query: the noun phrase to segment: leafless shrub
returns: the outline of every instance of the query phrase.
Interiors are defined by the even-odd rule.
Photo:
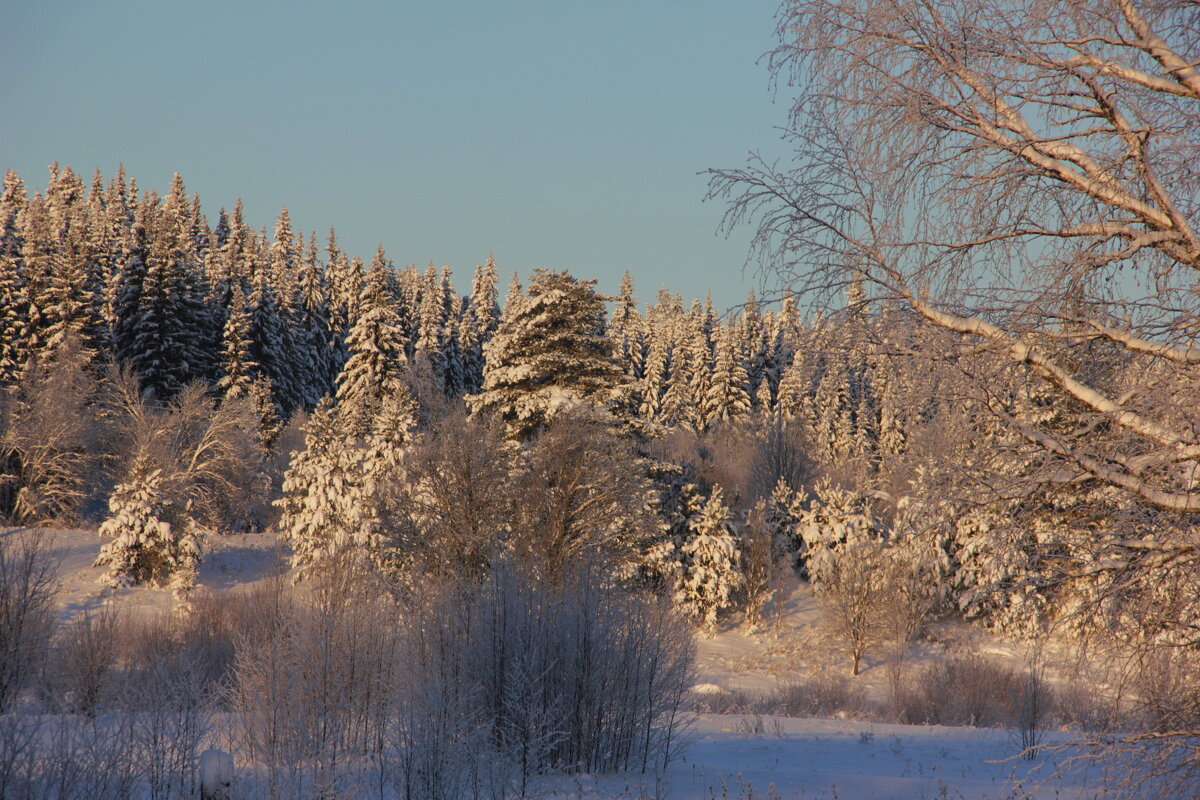
[[[701,714],[727,714],[750,713],[750,710],[760,698],[756,695],[736,690],[691,692],[688,696],[688,705],[693,712]]]
[[[635,561],[648,531],[655,529],[650,510],[651,493],[645,470],[628,442],[609,430],[604,419],[582,411],[560,413],[528,446],[525,462],[513,489],[514,505],[510,549],[534,576],[555,581],[575,564],[589,562],[617,568],[628,567]]]
[[[1010,722],[1017,734],[1024,758],[1033,761],[1037,756],[1053,700],[1053,695],[1046,681],[1043,668],[1039,660],[1033,660],[1022,673],[1016,676],[1010,699]]]
[[[763,697],[758,707],[762,713],[793,717],[827,717],[839,715],[860,716],[868,709],[866,691],[843,676],[837,676],[823,672],[806,679],[784,683]]]
[[[845,544],[829,555],[820,573],[818,592],[824,603],[825,624],[851,660],[852,675],[857,676],[866,653],[883,635],[882,621],[879,607],[880,591],[880,576],[885,557],[884,544],[874,541],[865,541],[857,544]]]
[[[144,649],[126,671],[122,697],[123,705],[132,718],[133,759],[149,800],[179,800],[195,797],[198,757],[202,742],[210,727],[209,688],[205,683],[203,665],[192,662],[187,651],[172,642],[163,646]]]
[[[63,347],[49,363],[32,365],[19,384],[0,398],[0,513],[22,523],[72,518],[88,494],[87,477],[93,456],[94,417],[90,409],[97,385],[85,369],[86,360],[75,342]]]
[[[0,715],[8,710],[39,670],[46,655],[54,628],[53,599],[58,587],[55,562],[47,549],[44,537],[28,532],[0,533]]]
[[[423,703],[439,699],[432,717],[428,710],[408,724],[433,725],[450,735],[438,741],[429,728],[415,728],[426,744],[415,750],[399,748],[405,760],[400,776],[407,782],[418,764],[430,764],[417,775],[436,774],[451,752],[473,752],[475,780],[499,793],[524,786],[531,777],[551,771],[586,772],[655,768],[674,755],[683,718],[681,706],[690,678],[693,643],[688,629],[667,606],[606,588],[590,573],[569,572],[557,586],[527,581],[520,571],[498,565],[483,586],[450,589],[417,614],[409,614],[402,650],[409,660],[401,671],[417,684],[404,692]],[[411,746],[414,732],[401,728]],[[466,714],[456,720],[451,712]]]
[[[763,421],[755,437],[757,447],[751,463],[750,480],[747,495],[762,498],[768,497],[781,480],[790,487],[802,487],[808,482],[814,471],[814,464],[807,454],[799,420],[787,419],[780,415],[775,415]]]
[[[745,512],[738,529],[743,601],[747,621],[756,625],[762,622],[762,609],[778,594],[782,580],[792,572],[792,553],[784,545],[769,522],[767,506],[764,500],[760,499]]]
[[[697,713],[763,715],[780,717],[825,718],[839,716],[858,718],[869,717],[873,713],[865,689],[844,676],[821,672],[802,678],[789,680],[768,691],[757,692],[739,691],[692,693],[690,697],[691,709]]]
[[[395,610],[387,607],[386,595],[362,583],[361,579],[335,565],[315,576],[312,604],[280,604],[278,617],[261,629],[240,633],[235,640],[235,676],[225,700],[236,714],[235,741],[248,760],[264,769],[268,797],[337,796],[381,768],[384,731],[393,701],[392,678],[395,659]]]
[[[941,599],[936,590],[939,580],[929,559],[915,547],[915,540],[909,539],[889,546],[879,574],[880,588],[876,596],[881,629],[881,640],[885,648],[885,663],[889,700],[898,718],[901,713],[907,668],[907,657],[912,644],[923,633],[939,607]]]
[[[1021,696],[1021,677],[1016,671],[990,661],[977,654],[965,654],[945,659],[915,673],[912,689],[901,709],[901,721],[913,724],[933,724],[982,727],[1002,727],[1011,724],[1013,717],[1013,698]]]
[[[139,775],[133,759],[133,742],[131,716],[124,714],[111,714],[93,718],[23,714],[0,714],[0,796],[8,800],[128,800],[137,784]]]
[[[407,462],[405,480],[397,510],[405,522],[397,532],[401,541],[397,543],[423,575],[452,575],[481,578],[488,565],[501,551],[510,524],[510,480],[516,456],[512,445],[505,441],[500,423],[469,417],[459,406],[431,422],[428,432],[417,441]]]
[[[53,707],[93,718],[111,698],[118,684],[117,673],[124,616],[113,606],[107,605],[95,612],[89,611],[60,630],[56,638],[43,683],[43,695]]]
[[[1098,688],[1094,682],[1073,681],[1055,687],[1052,715],[1055,724],[1061,728],[1083,733],[1096,733],[1128,725],[1117,698],[1110,696]]]

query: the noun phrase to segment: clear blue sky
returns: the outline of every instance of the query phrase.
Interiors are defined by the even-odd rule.
[[[379,242],[398,264],[451,263],[460,289],[468,288],[472,267],[493,251],[505,275],[538,267],[567,268],[613,292],[624,269],[632,270],[643,303],[664,285],[689,297],[711,290],[721,306],[741,301],[754,278],[741,272],[751,234],[744,230],[727,239],[715,233],[724,207],[703,201],[706,167],[741,165],[750,149],[779,153],[778,130],[787,105],[774,102],[761,54],[772,46],[776,0],[516,0],[512,2],[238,1],[113,0],[6,0],[0,33],[0,155],[34,189],[44,189],[51,161],[69,164],[87,179],[97,165],[109,177],[121,161],[143,188],[166,189],[171,173],[181,171],[189,190],[199,192],[210,218],[241,195],[252,226],[271,225],[281,206],[288,205],[295,225],[324,234],[334,224],[345,249],[368,260]]]

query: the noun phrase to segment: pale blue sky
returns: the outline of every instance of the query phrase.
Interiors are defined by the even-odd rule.
[[[567,268],[613,292],[624,269],[631,269],[644,302],[663,284],[690,297],[711,290],[721,306],[742,301],[754,277],[742,273],[750,231],[726,239],[715,233],[724,207],[703,201],[706,167],[741,165],[750,149],[779,152],[778,131],[787,106],[774,102],[761,54],[772,46],[776,0],[429,2],[235,2],[4,0],[0,36],[0,148],[4,166],[18,170],[33,190],[45,188],[47,165],[56,159],[88,177],[96,166],[110,176],[120,161],[144,188],[166,189],[172,171],[181,172],[189,189],[199,192],[211,220],[240,194],[252,226],[271,225],[281,205],[288,205],[295,225],[322,235],[334,224],[347,251],[368,259],[380,242],[398,264],[451,263],[460,289],[469,288],[470,270],[492,250],[505,275],[535,267]]]

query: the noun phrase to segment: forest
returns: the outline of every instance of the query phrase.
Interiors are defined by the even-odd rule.
[[[849,280],[840,308],[813,312],[789,292],[769,303],[751,297],[729,314],[662,289],[643,306],[628,275],[611,298],[565,270],[514,275],[501,302],[495,261],[476,266],[469,294],[456,291],[450,267],[396,268],[381,247],[368,266],[341,251],[331,230],[323,251],[280,211],[273,234],[247,229],[240,204],[211,225],[177,174],[164,198],[120,174],[85,185],[69,167],[54,166],[46,192],[30,196],[21,177],[9,172],[2,201],[4,276],[3,512],[13,526],[98,525],[107,583],[171,587],[183,617],[153,666],[138,666],[147,643],[101,616],[68,634],[126,639],[124,658],[111,645],[106,670],[166,672],[155,679],[189,685],[186,720],[208,687],[223,686],[222,703],[256,717],[279,660],[342,652],[350,636],[357,658],[325,666],[342,681],[366,674],[383,683],[385,653],[403,649],[431,679],[445,679],[445,663],[491,663],[496,672],[471,676],[470,685],[508,684],[488,726],[518,757],[522,779],[590,759],[615,768],[665,759],[685,703],[689,628],[710,634],[734,618],[768,629],[789,580],[801,577],[832,611],[830,645],[854,676],[868,652],[886,652],[899,678],[906,652],[934,620],[955,617],[1030,641],[1061,635],[1118,656],[1128,714],[1149,730],[1173,731],[1192,722],[1198,702],[1191,649],[1152,651],[1144,642],[1197,624],[1192,563],[1154,557],[1155,534],[1188,518],[1130,507],[1121,492],[1093,481],[1060,482],[1035,446],[1003,423],[994,406],[1065,428],[1079,423],[1043,386],[987,351],[930,362],[925,349],[954,350],[947,333],[895,303],[872,299],[861,276]],[[597,680],[645,647],[655,668],[621,708],[631,726],[620,754],[577,729],[571,751],[544,725],[569,714],[532,702],[552,695],[532,675],[572,681],[543,650],[582,634],[605,649]],[[246,530],[276,531],[288,548],[292,580],[312,590],[312,603],[299,605],[279,587],[214,611],[212,596],[192,594],[211,537]],[[301,756],[246,731],[256,761],[269,765],[271,794],[334,784],[338,750],[373,752],[381,782],[385,748],[339,736],[285,781],[274,773]],[[28,690],[54,636],[34,625],[16,633],[3,702],[9,707]],[[442,768],[398,769],[408,781],[434,781],[449,795],[508,777],[461,772],[461,755],[429,754],[429,739],[404,758],[445,758]],[[35,540],[7,542],[3,571],[11,586],[51,586]],[[103,680],[94,675],[53,702],[92,716],[104,707]],[[439,686],[433,695],[453,726],[475,718],[469,691]],[[382,741],[386,720],[367,698],[338,712]],[[522,662],[506,667],[476,617],[498,623]],[[448,627],[437,634],[387,623],[389,606]],[[1115,377],[1137,365],[1103,350],[1087,363]],[[399,702],[411,720],[424,719],[430,686]],[[588,609],[622,618],[594,632],[575,617]],[[934,718],[896,695],[894,713],[916,723]],[[192,662],[197,635],[223,637],[226,644]],[[552,696],[576,707],[595,689],[577,685]],[[85,676],[106,659],[84,647]],[[340,607],[350,597],[365,617],[352,622]],[[459,729],[449,737],[466,751],[472,738]]]
[[[9,169],[0,196],[0,514],[11,527],[0,539],[0,799],[94,797],[446,798],[583,797],[590,775],[651,776],[616,797],[662,797],[699,724],[711,746],[728,716],[744,738],[785,740],[797,717],[899,726],[984,726],[1013,731],[1019,755],[1063,777],[1079,762],[1096,765],[1102,784],[992,788],[1008,797],[1196,797],[1200,778],[1200,433],[1195,415],[1200,125],[1197,10],[1190,3],[788,0],[776,16],[778,44],[764,59],[788,108],[781,136],[792,157],[708,170],[709,199],[725,204],[727,230],[749,224],[762,290],[727,311],[627,273],[614,296],[571,270],[499,264],[490,256],[456,287],[450,265],[398,266],[381,245],[368,262],[278,213],[273,229],[251,229],[241,203],[213,214],[176,174],[161,195],[124,172],[85,179],[57,162],[43,191]],[[798,682],[755,691],[695,682],[727,649],[832,657]],[[251,535],[275,541],[282,564],[270,580],[216,591],[199,579],[227,542]],[[134,616],[117,606],[61,608],[63,584],[95,569],[111,598],[147,589],[172,594],[170,614]],[[59,568],[47,530],[86,532],[99,551],[74,578]],[[946,642],[950,633],[1028,652],[1018,669]],[[819,636],[781,644],[805,609],[818,609]],[[722,777],[687,796],[738,794]],[[857,747],[874,748],[875,728],[859,728]]]

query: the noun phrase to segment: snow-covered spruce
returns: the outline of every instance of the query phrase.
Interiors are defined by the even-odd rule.
[[[108,540],[102,547],[95,565],[109,567],[105,580],[112,586],[147,584],[170,587],[182,598],[194,586],[202,553],[203,531],[184,511],[168,500],[162,470],[153,468],[147,459],[138,457],[134,462],[126,479],[116,487],[109,501],[110,514],[100,527],[99,534]]]
[[[743,583],[739,563],[738,541],[730,529],[730,513],[719,486],[714,486],[711,494],[696,510],[688,522],[689,535],[679,548],[682,562],[681,578],[677,586],[674,598],[677,607],[708,630],[714,630],[719,613],[732,607],[735,594]]]

